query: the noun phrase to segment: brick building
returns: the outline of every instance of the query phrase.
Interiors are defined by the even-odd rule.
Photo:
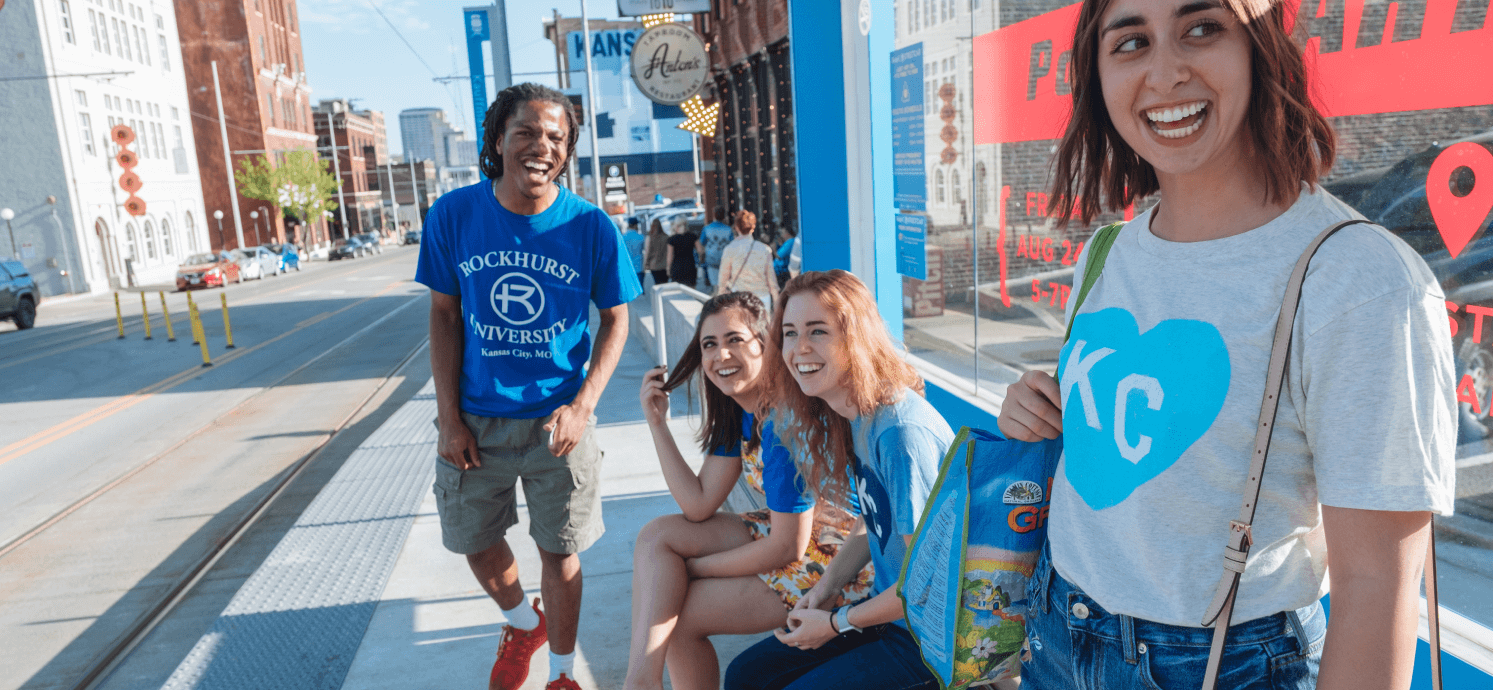
[[[212,62],[217,62],[217,80],[234,168],[247,156],[266,155],[273,163],[280,152],[314,148],[316,140],[311,119],[310,88],[306,76],[295,0],[228,0],[210,3],[175,0],[177,25],[191,111],[194,116],[196,157],[201,171],[202,191],[208,214],[220,210],[225,214],[223,241],[215,230],[209,233],[215,248],[232,247],[256,242],[250,213],[258,211],[269,217],[268,236],[259,238],[262,242],[294,240],[316,243],[325,232],[313,229],[302,238],[268,203],[237,195],[238,219],[234,219],[219,123]]]
[[[320,100],[313,114],[317,139],[323,157],[330,162],[334,145],[337,158],[333,171],[341,176],[341,189],[336,200],[340,206],[328,221],[330,237],[336,239],[367,232],[383,231],[388,225],[379,187],[371,184],[369,172],[389,162],[386,132],[382,113],[374,110],[354,110],[347,99]]]
[[[705,208],[724,206],[730,213],[744,208],[758,215],[759,238],[774,240],[783,227],[797,228],[798,211],[787,0],[746,0],[738,3],[717,2],[711,11],[694,16],[694,27],[708,43],[712,75],[709,97],[722,104],[716,137],[702,139],[701,156],[708,163],[704,167]]]

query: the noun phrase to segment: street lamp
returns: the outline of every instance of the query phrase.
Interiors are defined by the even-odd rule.
[[[220,249],[226,249],[226,242],[223,235],[223,230],[221,221],[224,216],[223,212],[220,210],[215,210],[212,215],[217,221],[219,233],[220,245]]]
[[[250,218],[254,221],[252,225],[255,233],[256,241],[256,245],[262,244],[262,241],[260,237],[260,228],[258,220],[259,215],[258,211],[251,211]]]
[[[14,211],[7,207],[0,210],[0,218],[6,221],[11,243],[13,256],[18,256],[16,247],[16,243],[11,222],[15,215]]]

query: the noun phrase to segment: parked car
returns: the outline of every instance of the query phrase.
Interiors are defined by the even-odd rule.
[[[404,233],[402,245],[417,244],[421,243],[421,231],[417,230],[409,230]]]
[[[262,279],[267,275],[276,275],[280,272],[279,265],[279,257],[261,246],[250,246],[234,250],[237,259],[245,279]]]
[[[363,255],[366,251],[363,241],[355,236],[349,238],[339,239],[335,241],[328,255],[329,260],[349,259],[356,258]]]
[[[378,233],[369,232],[358,235],[358,239],[362,240],[366,247],[366,251],[370,254],[382,254],[382,248],[381,239]]]
[[[298,248],[294,244],[288,243],[276,243],[274,244],[265,245],[265,248],[278,257],[278,271],[284,273],[292,269],[300,271]]]
[[[35,281],[21,262],[14,259],[2,259],[0,263],[0,319],[11,319],[18,329],[29,329],[34,325],[40,297]]]
[[[182,291],[198,288],[216,286],[221,287],[230,282],[242,282],[243,278],[239,265],[228,252],[210,252],[190,255],[178,269],[176,279],[177,290]]]

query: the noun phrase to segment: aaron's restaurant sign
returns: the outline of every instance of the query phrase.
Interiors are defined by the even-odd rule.
[[[665,23],[648,30],[634,44],[631,55],[631,67],[634,80],[640,91],[652,101],[667,105],[679,104],[698,94],[704,87],[709,71],[705,44],[698,34],[685,24]]]

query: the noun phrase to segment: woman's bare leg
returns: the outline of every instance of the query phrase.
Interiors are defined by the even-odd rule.
[[[635,546],[632,597],[632,624],[629,663],[625,686],[627,690],[661,690],[665,655],[691,583],[685,569],[685,560],[733,549],[751,541],[749,530],[738,515],[720,513],[703,522],[693,523],[676,514],[660,517],[647,524],[641,531]]]
[[[721,686],[720,669],[715,648],[708,638],[718,634],[752,634],[765,632],[784,625],[788,611],[782,599],[757,575],[731,578],[711,578],[692,581],[667,650],[667,666],[673,690],[715,690]]]

